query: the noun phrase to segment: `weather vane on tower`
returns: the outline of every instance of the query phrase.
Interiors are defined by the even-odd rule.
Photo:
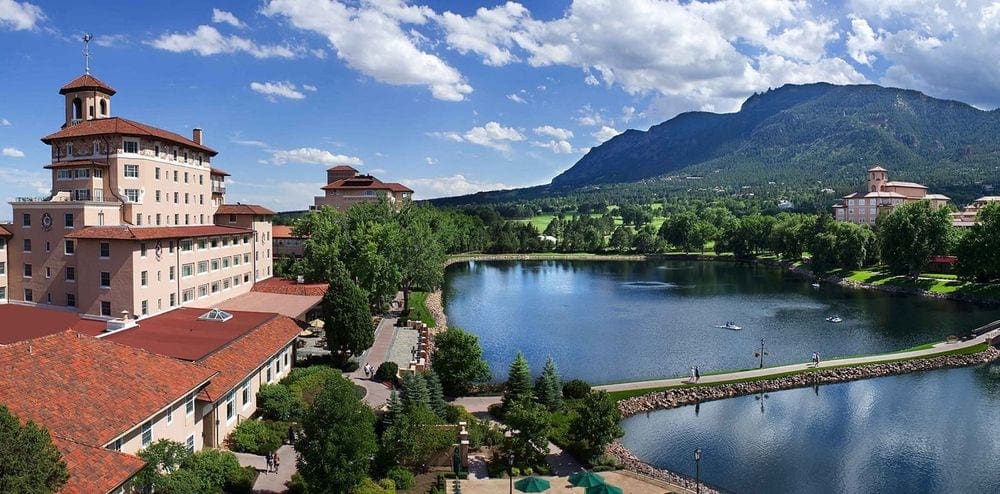
[[[85,60],[85,73],[88,74],[90,73],[90,69],[89,64],[91,56],[89,49],[89,43],[93,37],[90,33],[85,33],[82,39],[85,46],[83,52]]]

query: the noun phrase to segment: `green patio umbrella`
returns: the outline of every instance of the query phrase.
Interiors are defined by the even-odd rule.
[[[543,492],[549,489],[550,485],[549,481],[538,477],[531,476],[520,479],[513,484],[517,490],[522,492],[529,493]]]
[[[569,477],[569,481],[573,486],[586,488],[604,484],[604,479],[599,474],[588,471],[583,471],[574,474]]]
[[[602,484],[586,488],[585,494],[623,494],[623,490],[619,487],[614,486],[607,484]]]

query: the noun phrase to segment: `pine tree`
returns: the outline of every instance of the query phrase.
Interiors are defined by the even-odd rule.
[[[542,372],[536,381],[535,388],[535,393],[538,401],[547,407],[551,410],[555,410],[561,407],[563,402],[562,391],[562,383],[557,368],[553,359],[550,356],[547,360]]]
[[[404,409],[403,404],[396,390],[391,390],[390,397],[387,403],[387,408],[386,412],[383,416],[383,424],[387,427],[391,426],[398,418],[402,414]]]
[[[533,392],[529,365],[520,350],[510,367],[502,403],[505,410],[509,408],[510,404],[517,402],[531,401],[533,398]]]
[[[403,409],[409,412],[419,408],[430,408],[430,395],[424,377],[419,374],[413,373],[406,375],[403,379],[403,392],[402,401]]]
[[[446,420],[447,412],[447,404],[445,400],[442,386],[440,380],[434,371],[430,370],[424,374],[424,379],[426,383],[429,394],[429,403],[432,410],[441,420]]]

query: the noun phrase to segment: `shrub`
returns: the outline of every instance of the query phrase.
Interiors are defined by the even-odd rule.
[[[247,420],[242,422],[233,430],[228,439],[230,449],[237,452],[251,453],[259,455],[265,455],[278,449],[281,445],[286,434],[287,428],[282,422],[266,422],[258,420]]]
[[[263,384],[257,394],[257,399],[258,407],[263,417],[270,420],[289,421],[295,421],[299,419],[304,408],[304,404],[299,397],[294,394],[289,387],[282,384]]]
[[[293,369],[289,376],[282,380],[282,384],[286,385],[294,395],[304,403],[311,403],[316,394],[322,389],[325,383],[331,379],[340,376],[340,372],[331,367],[322,365],[314,365],[312,366]]]
[[[374,377],[376,381],[385,382],[389,382],[396,386],[398,379],[398,365],[394,362],[383,362],[378,366]]]
[[[578,379],[574,379],[565,383],[563,387],[563,394],[565,398],[572,399],[581,399],[585,397],[590,393],[591,389],[590,385],[585,381]]]
[[[246,475],[244,469],[240,466],[237,458],[232,452],[214,449],[206,449],[192,455],[181,468],[189,469],[214,489],[220,489],[230,493],[236,485],[241,484]]]
[[[402,490],[407,490],[412,488],[415,482],[413,473],[407,469],[400,466],[397,466],[390,469],[387,473],[386,477],[394,482],[396,488]]]
[[[294,473],[291,478],[286,484],[288,494],[307,494],[308,489],[305,483],[300,474]]]

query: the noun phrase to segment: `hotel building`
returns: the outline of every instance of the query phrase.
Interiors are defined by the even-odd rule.
[[[384,196],[398,209],[406,202],[411,199],[413,191],[404,185],[397,183],[385,183],[370,175],[359,174],[358,170],[346,165],[341,165],[327,169],[327,184],[323,188],[325,195],[314,197],[314,204],[310,209],[319,209],[325,206],[344,211],[356,203],[370,201],[375,201]]]
[[[64,98],[64,122],[59,130],[41,138],[51,149],[51,196],[40,198],[18,198],[12,203],[13,223],[6,226],[6,284],[4,296],[12,301],[68,307],[85,314],[108,318],[127,312],[142,318],[187,304],[208,305],[248,292],[256,281],[272,277],[270,210],[259,206],[225,204],[225,178],[229,174],[211,166],[217,152],[203,144],[203,131],[195,127],[190,138],[111,114],[111,102],[116,90],[87,73],[62,87],[59,92]]]
[[[1000,196],[984,196],[975,200],[961,211],[952,213],[952,224],[956,227],[970,227],[974,225],[978,222],[978,217],[979,211],[989,203],[1000,201]]]
[[[926,186],[910,182],[888,181],[888,171],[880,166],[876,165],[867,171],[868,177],[865,192],[849,194],[843,197],[841,203],[833,206],[834,219],[860,224],[874,225],[877,218],[881,215],[890,213],[895,207],[906,202],[928,200],[934,208],[944,206],[949,201],[949,197],[939,194],[928,194]]]

